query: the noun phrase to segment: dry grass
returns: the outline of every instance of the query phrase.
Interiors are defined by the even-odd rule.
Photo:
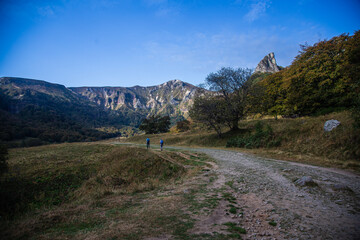
[[[180,185],[198,173],[206,164],[205,156],[187,152],[176,152],[149,150],[143,148],[116,146],[93,143],[77,143],[75,144],[63,144],[11,150],[9,162],[10,170],[1,183],[3,188],[11,188],[1,193],[5,199],[9,197],[6,193],[15,194],[17,190],[20,194],[18,198],[14,198],[11,211],[2,209],[0,239],[141,239],[148,237],[163,235],[181,235],[192,226],[192,221],[182,210],[185,206],[183,192],[178,190]],[[24,188],[19,185],[9,184],[14,182],[26,183]],[[2,204],[2,208],[7,206]]]

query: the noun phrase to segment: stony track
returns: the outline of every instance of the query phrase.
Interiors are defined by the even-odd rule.
[[[319,167],[258,157],[233,151],[209,149],[198,149],[198,151],[204,152],[216,160],[218,167],[215,171],[227,182],[233,181],[232,188],[238,204],[243,206],[243,213],[238,220],[240,224],[246,227],[247,231],[245,239],[360,239],[360,176],[346,171]],[[295,180],[304,176],[310,176],[316,184],[315,186],[299,186],[295,184]],[[268,225],[270,221],[277,223],[275,227]]]
[[[193,216],[197,221],[193,230],[192,234],[210,234],[216,232],[224,233],[223,223],[230,221],[235,222],[246,229],[246,234],[242,235],[242,239],[332,239],[337,240],[360,239],[360,176],[351,172],[338,169],[326,168],[303,164],[259,157],[234,151],[215,149],[206,149],[200,148],[194,149],[182,147],[167,147],[171,148],[205,153],[216,161],[216,166],[208,173],[217,175],[217,180],[208,185],[208,197],[213,196],[216,191],[220,197],[224,192],[231,193],[236,199],[234,203],[240,208],[239,214],[228,214],[229,203],[224,200],[220,200],[216,208],[201,216]],[[296,180],[305,176],[310,176],[316,184],[310,186],[300,186],[295,183]]]

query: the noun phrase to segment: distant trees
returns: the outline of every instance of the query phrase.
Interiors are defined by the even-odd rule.
[[[115,115],[87,104],[80,101],[67,101],[45,94],[37,92],[30,93],[29,90],[18,90],[19,92],[5,94],[0,88],[0,126],[0,141],[22,140],[20,146],[25,147],[55,142],[93,141],[118,136],[116,133],[107,133],[96,129],[100,126],[122,126],[127,119],[132,118],[140,124],[139,117],[132,116],[126,116],[122,114]],[[22,94],[25,96],[21,99],[11,98],[12,94]],[[12,146],[19,145],[13,141]]]
[[[168,116],[164,116],[162,117],[158,115],[152,115],[147,118],[143,120],[139,127],[139,129],[145,131],[146,134],[152,134],[168,132],[170,127],[170,117]]]

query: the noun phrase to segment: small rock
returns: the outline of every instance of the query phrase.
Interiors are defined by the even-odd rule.
[[[333,120],[329,120],[325,122],[324,127],[324,131],[327,132],[331,131],[337,127],[339,124],[340,126],[340,122],[337,120],[331,119]]]
[[[295,183],[296,184],[300,186],[317,186],[317,185],[310,176],[304,176],[301,178],[296,180]]]

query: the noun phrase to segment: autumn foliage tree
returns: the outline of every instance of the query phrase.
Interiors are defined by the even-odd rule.
[[[358,66],[353,58],[357,55],[353,53],[358,51],[360,34],[359,31],[352,36],[344,34],[333,38],[327,41],[321,41],[311,46],[301,46],[300,53],[289,67],[278,73],[273,74],[267,77],[261,82],[266,90],[262,103],[266,107],[267,113],[275,115],[308,115],[323,111],[330,111],[337,108],[346,108],[351,107],[354,103],[354,99],[358,96],[354,93],[359,77],[359,71],[355,70]]]

